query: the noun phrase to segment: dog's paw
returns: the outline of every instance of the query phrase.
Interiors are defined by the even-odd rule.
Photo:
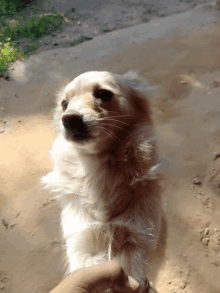
[[[69,192],[69,189],[68,182],[66,182],[65,178],[59,175],[61,174],[57,173],[59,172],[53,171],[44,176],[40,179],[40,182],[42,189],[49,191],[55,195],[56,196],[60,194]],[[65,186],[65,190],[64,188]],[[70,191],[71,193],[71,190]]]
[[[140,288],[139,286],[137,293],[151,293],[149,292],[154,293],[150,291],[150,284],[148,280],[147,278],[143,284],[140,284]]]
[[[149,283],[148,291],[146,292],[151,293],[158,293],[158,292],[152,285],[152,283]]]
[[[147,278],[142,282],[142,281],[138,283],[140,283],[140,287],[138,288],[137,293],[157,293],[157,291],[153,291],[154,289],[152,291],[152,287],[150,283]]]
[[[41,178],[40,181],[40,183],[43,189],[49,189],[47,188],[51,185],[50,182],[54,181],[52,180],[53,178],[53,172],[52,172],[50,173],[49,173]]]

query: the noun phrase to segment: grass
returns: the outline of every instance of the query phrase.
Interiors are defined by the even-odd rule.
[[[103,33],[108,33],[114,31],[116,29],[105,29],[104,28]]]
[[[53,15],[48,15],[42,16],[38,18],[36,17],[29,19],[24,22],[21,19],[14,22],[8,22],[3,20],[3,25],[1,29],[0,30],[0,40],[1,42],[5,40],[6,38],[10,38],[13,42],[13,40],[17,40],[23,37],[29,38],[33,40],[34,40],[41,37],[45,34],[49,34],[53,31],[60,27],[60,26],[62,22],[62,16],[59,14],[51,14]]]
[[[6,72],[7,70],[8,63],[14,62],[15,61],[19,58],[23,57],[27,57],[26,53],[20,52],[18,49],[11,47],[10,37],[7,42],[3,44],[4,43],[0,43],[0,74],[2,74]]]
[[[63,21],[63,17],[59,14],[55,13],[54,14],[41,16],[42,17],[35,17],[30,19],[24,20],[20,17],[17,17],[17,19],[9,20],[9,18],[1,18],[0,23],[0,74],[4,73],[7,69],[7,64],[14,61],[20,57],[28,57],[28,52],[36,50],[40,43],[36,40],[46,34],[50,34],[51,32],[56,30],[61,27]],[[22,38],[30,39],[30,43],[34,44],[27,45],[23,48],[17,44],[17,45],[13,42],[18,40]]]
[[[76,12],[76,9],[74,8],[72,8],[68,10],[63,14],[67,17],[71,16],[72,13]]]
[[[153,10],[149,8],[150,9],[148,9],[144,12],[142,13],[145,14],[152,14],[156,12],[156,10]]]
[[[149,19],[147,18],[142,18],[142,21],[145,22],[149,22]]]
[[[17,12],[21,11],[21,9],[25,7],[29,3],[33,1],[34,0],[27,0],[23,1],[17,0],[0,0],[0,15],[13,15]]]
[[[70,43],[71,46],[74,46],[89,40],[91,40],[93,39],[89,37],[85,37],[83,36],[73,42]]]

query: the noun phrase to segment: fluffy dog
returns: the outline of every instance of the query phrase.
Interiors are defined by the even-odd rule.
[[[161,206],[157,172],[158,162],[152,122],[147,95],[149,87],[135,72],[131,71],[123,75],[118,75],[107,72],[87,72],[77,77],[63,89],[58,98],[58,103],[55,115],[56,127],[58,131],[58,136],[54,142],[50,151],[51,159],[53,163],[53,171],[41,179],[44,187],[55,195],[62,207],[61,224],[66,247],[68,262],[68,273],[80,268],[113,259],[117,260],[128,274],[137,280],[140,284],[139,292],[144,292],[148,264],[154,256],[158,254],[164,246],[166,234],[165,229],[165,222]]]

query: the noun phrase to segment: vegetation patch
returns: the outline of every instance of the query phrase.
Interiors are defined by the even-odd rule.
[[[150,8],[146,10],[143,14],[152,14],[156,12],[156,10],[150,9]]]
[[[74,8],[72,8],[68,10],[63,14],[67,17],[68,17],[72,15],[72,13],[75,13],[76,11],[76,9]]]
[[[23,18],[18,16],[12,19],[7,18],[1,18],[0,23],[0,74],[7,70],[7,64],[14,61],[20,57],[27,57],[28,52],[32,51],[36,51],[39,46],[37,39],[54,31],[60,28],[63,21],[63,17],[59,14],[55,13],[54,14],[39,16],[41,17],[33,17],[29,19],[23,20]],[[18,40],[25,39],[29,39],[29,44],[23,45],[23,42]]]
[[[4,74],[3,73],[8,70],[7,69],[8,63],[10,63],[16,61],[18,58],[27,57],[27,55],[25,53],[21,52],[17,49],[12,47],[10,40],[9,38],[8,41],[9,42],[2,44],[4,43],[0,43],[0,74]]]
[[[71,46],[74,46],[89,40],[91,40],[93,39],[89,37],[85,37],[83,36],[78,39],[70,43]]]
[[[0,30],[0,41],[4,41],[7,38],[11,38],[12,41],[17,40],[23,37],[29,38],[33,40],[41,37],[46,34],[50,34],[51,32],[56,30],[61,26],[63,18],[60,14],[54,14],[50,15],[45,15],[38,18],[36,17],[28,19],[24,21],[20,18],[17,20],[7,21],[9,20],[2,20],[2,26]]]
[[[104,28],[103,33],[107,33],[111,32],[115,30],[115,28],[113,29],[105,29]]]
[[[0,15],[13,15],[17,12],[21,11],[22,9],[23,8],[27,6],[27,4],[28,4],[34,0],[27,0],[23,1],[17,0],[0,0]]]

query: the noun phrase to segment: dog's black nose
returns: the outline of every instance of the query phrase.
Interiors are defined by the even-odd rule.
[[[74,114],[66,114],[62,116],[62,122],[66,130],[71,131],[73,134],[75,139],[79,140],[86,139],[88,136],[88,128],[86,123],[83,119],[83,116],[77,113]]]
[[[83,128],[83,119],[81,115],[77,114],[67,114],[62,117],[62,122],[65,128],[72,131],[75,129],[78,129]]]

